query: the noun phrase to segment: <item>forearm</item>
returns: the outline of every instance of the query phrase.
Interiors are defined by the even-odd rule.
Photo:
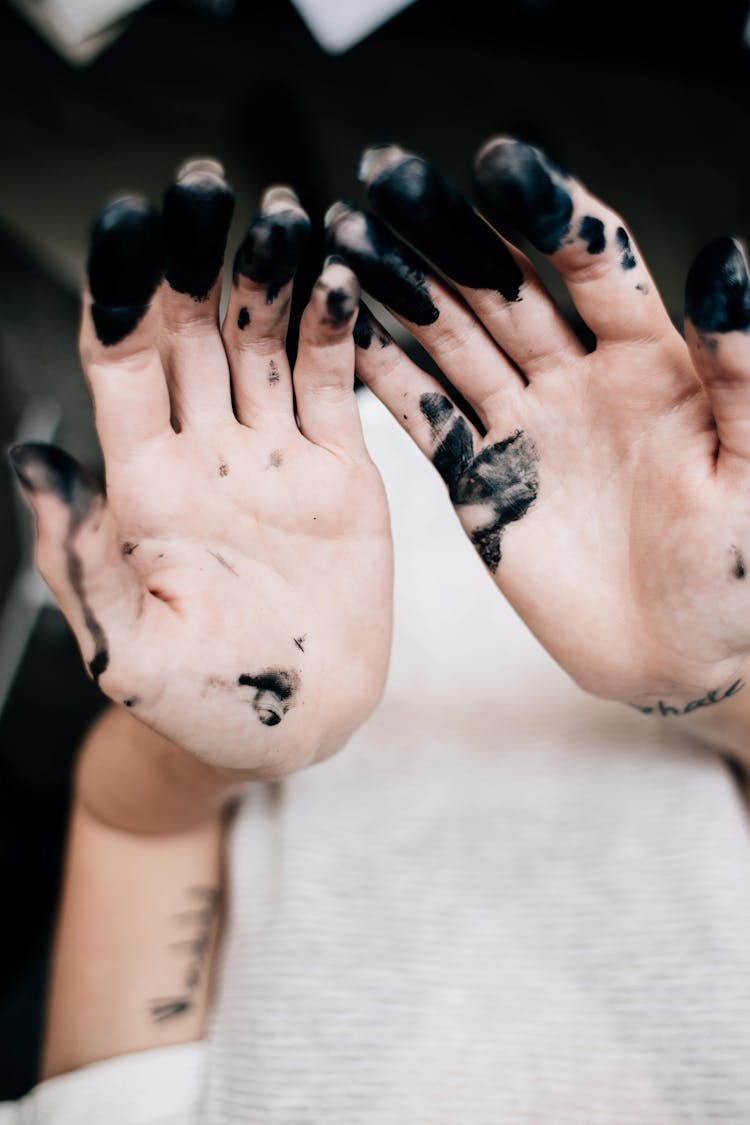
[[[71,818],[62,896],[54,949],[42,1074],[46,1077],[127,1052],[192,1040],[203,1035],[209,998],[212,961],[219,929],[222,888],[222,820],[228,787],[143,726],[126,713],[110,711],[98,722],[82,747]]]

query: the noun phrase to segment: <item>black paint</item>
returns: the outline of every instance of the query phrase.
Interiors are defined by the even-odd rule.
[[[300,210],[290,208],[258,216],[251,225],[235,256],[233,271],[235,285],[242,274],[258,284],[267,285],[266,300],[271,305],[284,285],[291,281],[306,250],[310,239],[310,221]]]
[[[256,689],[252,704],[261,723],[268,726],[278,725],[292,704],[292,699],[299,686],[299,675],[295,670],[267,669],[253,676],[246,674],[239,675],[238,683],[242,686],[248,686]]]
[[[455,282],[466,287],[499,291],[507,301],[518,301],[523,278],[522,271],[504,244],[476,212],[464,195],[442,178],[426,160],[417,156],[405,155],[403,160],[384,169],[369,185],[369,196],[376,210],[397,232]]]
[[[270,360],[269,364],[268,381],[269,385],[277,385],[280,381],[280,374],[278,366],[274,360]]]
[[[164,263],[164,246],[161,220],[156,210],[144,200],[134,197],[114,202],[100,214],[92,229],[87,270],[92,299],[92,316],[97,336],[105,346],[113,346],[132,332],[144,315],[162,276]]]
[[[661,717],[674,716],[679,716],[691,713],[696,710],[711,706],[735,695],[745,686],[741,679],[733,682],[727,690],[722,693],[719,688],[707,691],[705,695],[689,702],[684,706],[672,706],[659,699],[657,706],[641,707],[635,705],[637,710],[646,715],[656,714]]]
[[[251,322],[251,317],[248,308],[244,306],[242,306],[239,311],[237,322],[238,328],[243,331]]]
[[[123,705],[127,708],[133,708],[137,706],[140,701],[139,697],[135,696],[123,700]]]
[[[581,222],[579,230],[579,237],[586,242],[588,252],[593,255],[601,254],[606,249],[606,240],[604,224],[601,220],[591,216],[585,216]]]
[[[634,269],[637,263],[632,251],[629,237],[626,231],[623,227],[618,227],[615,233],[615,239],[621,254],[621,265],[624,270]]]
[[[163,204],[163,221],[166,256],[165,276],[171,287],[178,292],[189,294],[195,301],[204,301],[208,296],[222,267],[226,241],[234,210],[234,193],[216,173],[190,173],[185,179],[171,185],[166,191]]]
[[[9,453],[11,463],[23,487],[30,493],[53,493],[67,506],[69,514],[69,521],[63,545],[66,556],[69,582],[80,602],[85,625],[93,641],[95,652],[87,667],[96,685],[109,664],[108,644],[105,634],[86,597],[82,562],[75,549],[74,540],[81,526],[103,499],[103,491],[98,480],[61,449],[55,446],[38,443],[28,443],[12,447]]]
[[[734,577],[739,580],[744,580],[747,572],[743,555],[735,545],[731,549],[734,559],[734,563],[732,571]]]
[[[475,182],[482,209],[500,231],[511,227],[517,229],[538,249],[551,255],[559,249],[569,229],[573,210],[570,192],[574,183],[569,176],[537,148],[517,140],[503,139],[481,151],[475,165]]]
[[[535,501],[538,493],[538,453],[532,440],[520,430],[503,441],[484,447],[475,457],[471,433],[466,422],[450,405],[447,399],[437,394],[421,396],[420,407],[429,422],[434,435],[444,433],[433,455],[433,462],[448,486],[450,496],[456,508],[474,506],[485,507],[488,519],[469,532],[471,539],[484,562],[494,574],[501,558],[501,536],[506,525],[522,518]]]
[[[368,213],[351,208],[334,220],[327,232],[329,248],[343,259],[358,277],[363,287],[374,297],[412,323],[423,326],[430,325],[438,319],[439,311],[432,301],[422,264],[417,256],[400,243],[376,217]]]
[[[351,317],[357,307],[357,295],[343,288],[336,288],[328,291],[326,298],[326,317],[324,322],[332,327],[342,327]]]
[[[750,286],[745,258],[740,243],[731,237],[726,236],[714,240],[700,251],[689,270],[686,286],[686,315],[698,331],[709,333],[735,331],[750,332]]]
[[[135,553],[138,548],[139,544],[129,541],[125,541],[122,545],[122,552],[123,556],[130,556]]]
[[[219,474],[222,478],[228,476],[230,471],[229,466],[223,459],[219,459],[218,470]]]
[[[365,350],[369,349],[373,338],[377,339],[382,349],[391,343],[391,337],[378,323],[373,320],[365,306],[360,307],[353,331],[354,342],[356,346]]]
[[[307,639],[306,634],[299,637],[293,638],[295,646],[302,652],[305,652],[304,645]]]

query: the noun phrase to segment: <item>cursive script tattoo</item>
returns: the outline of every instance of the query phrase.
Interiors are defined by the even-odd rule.
[[[196,930],[190,937],[180,939],[172,943],[172,948],[188,953],[188,962],[182,978],[182,989],[178,994],[153,1000],[149,1004],[149,1012],[154,1022],[162,1022],[192,1010],[196,994],[203,977],[203,971],[218,914],[220,895],[216,888],[205,886],[194,886],[187,889],[187,893],[195,905],[175,915],[175,919],[182,925],[193,924]]]
[[[661,717],[672,716],[680,716],[691,713],[699,709],[714,705],[738,693],[745,685],[741,679],[736,681],[724,692],[719,689],[710,690],[702,697],[692,700],[683,706],[676,706],[668,704],[660,699],[655,706],[642,707],[637,705],[632,705],[643,714],[648,715],[654,714]]]

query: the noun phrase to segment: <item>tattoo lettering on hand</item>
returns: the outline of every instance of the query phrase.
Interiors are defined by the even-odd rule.
[[[300,677],[297,671],[270,668],[255,675],[241,674],[237,682],[242,686],[248,686],[255,689],[252,705],[261,723],[267,726],[274,726],[280,723],[283,717],[293,704],[293,697],[299,687]]]
[[[655,706],[642,707],[637,705],[632,705],[644,715],[656,715],[661,717],[686,715],[699,709],[714,705],[738,693],[745,685],[741,679],[735,681],[724,693],[719,689],[707,691],[705,695],[689,702],[683,706],[674,706],[659,700]]]
[[[435,393],[421,396],[420,407],[438,443],[433,454],[433,463],[447,484],[451,499],[457,508],[476,508],[476,522],[469,534],[480,556],[491,572],[496,573],[501,557],[501,536],[506,525],[521,519],[533,504],[538,495],[538,452],[532,440],[521,430],[499,442],[483,448],[475,456],[470,429],[445,396]]]
[[[149,1003],[149,1012],[155,1022],[163,1022],[192,1010],[196,992],[201,982],[207,953],[209,949],[220,903],[220,893],[216,888],[205,886],[195,886],[187,889],[187,895],[199,904],[175,916],[180,924],[193,923],[197,929],[192,937],[172,942],[172,948],[188,951],[189,959],[183,978],[184,991],[176,996],[158,998]]]

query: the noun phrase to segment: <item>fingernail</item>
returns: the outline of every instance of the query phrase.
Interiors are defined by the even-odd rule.
[[[81,466],[68,454],[57,446],[44,443],[29,442],[15,445],[9,449],[8,454],[11,465],[22,487],[33,496],[40,493],[53,493],[81,518],[88,512],[94,499],[102,494],[102,486],[93,474]]]
[[[724,236],[714,240],[700,251],[690,268],[686,282],[685,305],[686,316],[699,332],[708,332],[750,331],[750,286],[744,243],[736,237]]]
[[[431,298],[426,278],[418,258],[398,242],[383,224],[374,216],[339,202],[330,207],[326,216],[328,244],[332,252],[340,256],[358,277],[362,285],[371,295],[415,325],[428,325],[436,321],[440,313]]]
[[[369,145],[362,153],[358,167],[357,174],[359,181],[367,185],[387,170],[397,165],[404,159],[408,159],[409,155],[398,145],[391,143]]]
[[[90,289],[93,298],[92,315],[97,336],[105,346],[111,346],[127,336],[142,319],[162,276],[164,261],[164,248],[161,221],[155,209],[142,198],[130,197],[113,202],[99,215],[92,230],[87,269]]]
[[[279,184],[268,187],[261,198],[260,207],[261,214],[278,205],[283,205],[301,208],[300,198],[296,192],[290,185],[283,184]]]
[[[176,181],[190,178],[194,175],[211,175],[221,180],[225,180],[225,172],[223,164],[212,156],[199,156],[189,158],[178,167],[175,176]]]
[[[489,141],[480,149],[475,162],[475,181],[482,208],[494,225],[504,231],[511,227],[519,231],[540,251],[550,255],[559,249],[569,229],[573,208],[570,192],[573,182],[570,176],[550,160],[541,150],[512,138],[498,137]]]
[[[392,147],[386,150],[375,150],[371,159],[365,154],[364,163],[369,163],[370,171],[368,194],[378,214],[413,246],[457,284],[476,289],[496,290],[508,301],[518,300],[523,278],[523,272],[504,244],[476,212],[465,196],[446,181],[425,159]]]
[[[287,209],[260,214],[251,225],[235,256],[233,269],[235,285],[241,275],[267,287],[266,302],[272,304],[282,287],[292,279],[307,248],[310,237],[310,222],[303,210]]]
[[[222,165],[217,161],[202,158],[188,161],[179,171],[177,181],[168,188],[164,198],[163,215],[166,256],[165,276],[172,289],[190,295],[196,302],[205,300],[214,286],[222,266],[227,236],[234,211],[234,194],[224,179]]]

